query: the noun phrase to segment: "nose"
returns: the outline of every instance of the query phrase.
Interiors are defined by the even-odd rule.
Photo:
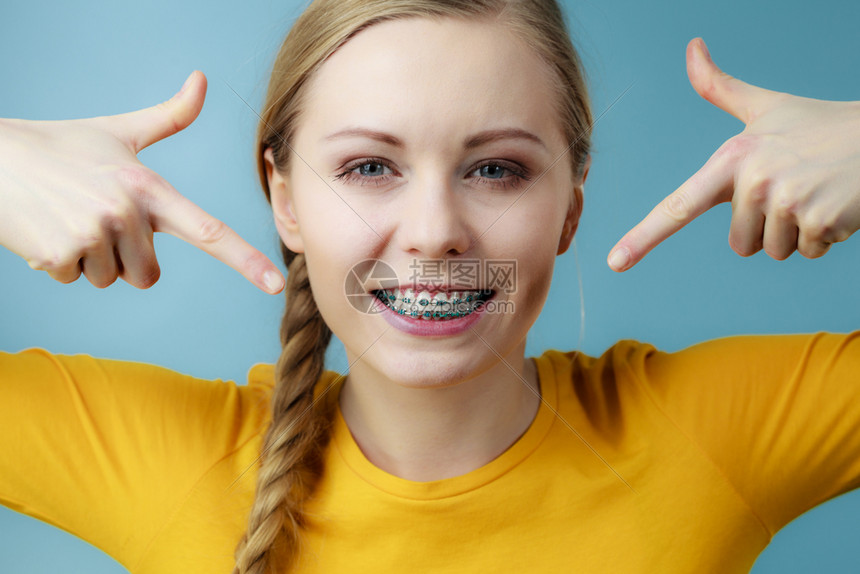
[[[400,246],[403,250],[428,259],[440,259],[444,257],[463,253],[469,249],[471,241],[468,225],[468,214],[463,203],[463,199],[453,184],[440,175],[434,174],[414,179],[406,193],[407,199],[405,208],[402,212],[398,230]]]

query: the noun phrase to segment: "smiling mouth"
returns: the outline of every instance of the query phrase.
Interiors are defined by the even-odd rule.
[[[495,290],[463,290],[442,292],[416,291],[411,288],[403,289],[395,288],[393,289],[379,289],[372,291],[373,295],[389,309],[401,316],[431,321],[444,321],[458,319],[472,314],[481,309],[484,304],[494,296]]]

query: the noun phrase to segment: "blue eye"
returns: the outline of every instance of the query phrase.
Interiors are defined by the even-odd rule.
[[[344,171],[336,175],[334,179],[347,183],[359,185],[383,185],[389,182],[391,177],[395,176],[395,172],[393,168],[383,160],[374,158],[366,158],[361,160],[353,162],[349,165],[343,168]]]
[[[489,164],[481,167],[477,170],[480,177],[491,179],[501,179],[504,177],[506,169],[498,165],[494,164]]]
[[[359,175],[365,177],[375,177],[390,174],[391,170],[384,165],[377,162],[367,162],[355,167],[353,171]]]
[[[528,170],[520,165],[501,160],[488,160],[477,165],[471,171],[470,176],[476,183],[498,189],[505,189],[518,187],[525,182],[529,181]]]

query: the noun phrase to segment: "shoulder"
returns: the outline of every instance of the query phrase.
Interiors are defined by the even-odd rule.
[[[259,363],[254,365],[249,369],[247,377],[248,386],[263,392],[267,391],[269,392],[274,388],[275,380],[275,365],[267,363]]]
[[[737,335],[700,342],[679,350],[671,351],[662,350],[650,343],[633,340],[620,340],[598,356],[592,356],[579,351],[548,350],[534,360],[540,365],[550,366],[557,371],[623,369],[638,371],[643,368],[655,369],[659,373],[665,368],[680,369],[718,364],[725,367],[733,363],[743,363],[746,367],[777,358],[802,358],[836,352],[847,347],[860,345],[860,331],[848,334],[831,333],[758,335]]]
[[[540,356],[534,359],[539,368],[546,372],[551,372],[558,376],[572,375],[575,371],[580,373],[611,368],[628,364],[640,363],[647,360],[649,356],[659,352],[654,345],[633,340],[621,340],[607,349],[600,355],[590,355],[580,351],[547,350]]]
[[[0,352],[0,378],[7,403],[16,404],[41,403],[44,409],[96,416],[122,417],[127,423],[129,418],[161,422],[169,420],[204,426],[215,419],[261,419],[268,408],[268,399],[272,386],[272,366],[258,365],[249,370],[248,385],[229,380],[201,378],[161,366],[140,362],[100,358],[84,354],[67,355],[51,353],[43,349],[34,348],[15,353]]]
[[[581,394],[611,395],[638,392],[664,399],[669,396],[685,396],[693,400],[703,399],[712,393],[724,399],[735,386],[746,393],[755,388],[761,390],[768,381],[788,381],[832,374],[843,381],[860,367],[860,331],[849,334],[826,333],[775,335],[741,335],[705,341],[677,351],[660,350],[652,344],[631,340],[618,341],[599,356],[592,356],[576,351],[549,350],[535,360],[543,380],[555,380],[560,386],[572,386]]]

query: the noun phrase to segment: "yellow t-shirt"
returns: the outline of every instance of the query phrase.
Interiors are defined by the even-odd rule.
[[[423,483],[399,479],[373,466],[358,449],[338,411],[319,492],[307,509],[310,519],[300,573],[477,572],[603,573],[610,572],[747,572],[775,531],[809,508],[860,484],[860,333],[846,335],[740,337],[711,341],[671,355],[637,342],[621,341],[599,358],[551,351],[536,359],[543,402],[529,430],[499,458],[461,477]],[[0,503],[63,528],[101,548],[134,573],[227,574],[253,498],[256,460],[267,421],[272,367],[254,366],[247,386],[195,379],[159,367],[29,350],[15,355],[0,354]],[[325,373],[318,390],[335,381],[336,373]],[[338,383],[325,396],[336,401]]]

